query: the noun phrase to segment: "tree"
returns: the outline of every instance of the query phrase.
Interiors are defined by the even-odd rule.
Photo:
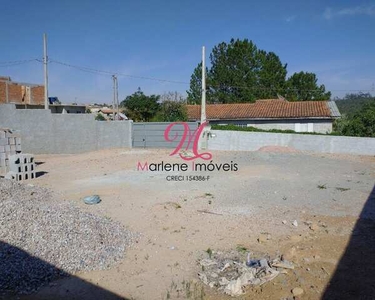
[[[190,88],[187,92],[188,96],[186,101],[190,104],[199,104],[201,103],[202,91],[202,63],[199,63],[197,67],[194,70],[190,80]],[[207,66],[206,68],[206,100],[209,104],[211,96],[210,98],[209,77],[209,72]]]
[[[266,51],[259,49],[253,42],[246,39],[242,40],[236,40],[232,39],[229,43],[222,42],[214,47],[210,55],[211,68],[208,70],[206,82],[207,90],[207,103],[220,103],[253,102],[258,99],[276,98],[279,94],[286,97],[289,100],[326,100],[330,98],[331,93],[326,91],[324,85],[317,86],[317,76],[313,73],[306,73],[302,72],[294,74],[286,81],[287,69],[287,64],[282,64],[281,60],[275,53]],[[200,103],[201,95],[201,63],[194,70],[190,82],[190,88],[188,91],[188,103]]]
[[[271,52],[266,52],[261,50],[259,51],[260,63],[261,66],[259,72],[258,85],[259,89],[256,91],[256,95],[257,99],[265,99],[276,98],[280,94],[285,94],[286,81],[287,69],[287,64],[283,65],[282,64],[279,57],[275,53]]]
[[[365,99],[372,99],[374,98],[371,94],[367,92],[367,93],[360,92],[358,93],[352,93],[346,94],[343,100],[354,100],[356,101],[360,99],[362,100]]]
[[[360,92],[358,93],[354,93],[346,94],[343,98],[343,99],[338,98],[334,98],[341,114],[344,114],[350,116],[358,112],[359,111],[367,104],[375,103],[375,97],[373,96],[369,93],[364,93]]]
[[[324,84],[319,86],[318,87],[316,74],[301,71],[301,72],[293,74],[287,81],[286,86],[287,84],[286,98],[291,101],[319,100],[329,100],[332,93],[326,92]]]
[[[173,92],[171,91],[167,92],[164,92],[160,97],[160,102],[162,103],[166,101],[182,102],[186,102],[186,100],[181,94],[176,91]]]
[[[160,104],[158,103],[160,96],[155,95],[147,96],[142,92],[140,88],[136,92],[131,95],[126,97],[121,103],[120,105],[126,108],[126,112],[128,116],[135,121],[148,121],[155,116],[159,109]]]
[[[207,102],[227,103],[242,102],[253,102],[257,99],[266,98],[273,98],[285,88],[286,66],[282,64],[279,58],[275,53],[259,50],[253,42],[246,39],[242,40],[236,40],[232,39],[229,44],[223,42],[215,46],[210,55],[211,67],[207,74],[207,88],[209,96]],[[192,74],[190,85],[190,89],[187,93],[189,102],[200,100],[201,82],[201,64],[199,64]]]
[[[175,101],[167,100],[162,103],[159,111],[153,121],[166,122],[187,121],[187,112],[185,103],[180,101]]]

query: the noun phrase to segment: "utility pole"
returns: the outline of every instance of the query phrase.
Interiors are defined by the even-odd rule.
[[[207,121],[206,114],[206,78],[205,57],[205,48],[203,45],[202,50],[202,89],[201,110],[201,125]],[[208,143],[208,137],[209,131],[210,129],[206,126],[205,126],[202,132],[202,134],[199,141],[198,146],[200,150],[205,149],[207,149]]]
[[[113,81],[113,120],[117,119],[115,118],[119,119],[119,111],[118,94],[118,84],[117,77],[116,75],[112,75]],[[117,113],[117,118],[116,116]]]
[[[118,92],[118,84],[117,75],[116,78],[116,100],[117,116],[117,120],[119,120],[119,107]]]
[[[206,73],[205,66],[205,46],[203,46],[202,49],[202,90],[201,109],[201,123],[202,125],[205,121],[206,123],[206,76],[205,71]]]
[[[44,95],[45,105],[45,109],[49,109],[48,89],[48,65],[47,46],[47,36],[44,32],[43,36],[44,56],[43,55],[44,74]]]
[[[116,76],[114,75],[112,75],[113,83],[113,102],[112,106],[113,116],[113,120],[115,120],[115,111],[116,95]]]

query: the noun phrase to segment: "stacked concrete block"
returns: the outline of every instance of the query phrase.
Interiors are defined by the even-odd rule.
[[[21,139],[20,134],[18,131],[14,131],[9,129],[4,129],[0,128],[0,175],[2,175],[6,174],[9,170],[9,156],[21,153]]]
[[[10,179],[12,179],[18,181],[33,179],[36,177],[36,173],[35,168],[36,168],[34,159],[33,155],[29,154],[14,154],[16,155],[11,155],[9,158],[9,167],[10,171],[5,175],[5,178]]]

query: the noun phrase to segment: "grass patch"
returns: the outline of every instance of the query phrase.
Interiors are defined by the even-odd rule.
[[[206,252],[208,255],[211,260],[211,258],[213,253],[212,249],[208,248],[206,251]]]
[[[241,245],[237,245],[236,250],[241,253],[246,253],[248,250],[245,246]]]
[[[322,184],[324,185],[318,185],[317,188],[320,189],[327,189],[326,184]]]
[[[333,132],[324,134],[325,133],[307,132],[297,132],[293,130],[282,130],[274,129],[266,130],[250,126],[251,127],[241,127],[236,125],[230,124],[232,125],[218,125],[214,124],[216,125],[211,125],[211,129],[214,130],[222,130],[239,131],[254,132],[275,133],[299,134],[316,135],[329,135],[338,136],[342,135],[337,132]]]
[[[200,300],[204,300],[205,298],[204,288],[201,284],[196,282],[183,280],[181,283],[177,284],[176,283],[172,281],[172,283],[166,294],[166,299],[185,299]]]
[[[336,187],[336,191],[337,190],[342,192],[350,190],[350,188],[348,188]]]

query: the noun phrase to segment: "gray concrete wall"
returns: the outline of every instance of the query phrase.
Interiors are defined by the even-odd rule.
[[[166,141],[164,137],[164,133],[167,127],[174,122],[134,122],[133,125],[133,147],[138,148],[175,148],[179,144],[185,129],[181,124],[177,124],[173,126],[170,132],[170,138],[177,134],[178,138],[174,141]],[[191,134],[196,130],[198,126],[198,122],[188,122],[189,127]],[[186,147],[189,142],[187,137],[183,145]]]
[[[332,120],[320,119],[312,119],[290,120],[279,120],[228,120],[214,121],[210,121],[210,125],[217,124],[226,125],[230,124],[243,126],[248,127],[250,126],[266,130],[274,129],[283,130],[296,130],[296,123],[303,124],[313,123],[313,132],[320,133],[328,133],[332,132]]]
[[[132,121],[119,121],[111,122],[94,120],[94,115],[90,114],[53,114],[48,110],[17,110],[13,104],[2,104],[0,107],[0,127],[20,130],[22,139],[22,148],[23,152],[37,154],[64,154],[79,153],[103,149],[127,147],[131,148],[131,141]]]
[[[265,146],[288,146],[303,151],[308,151],[322,153],[353,154],[360,155],[375,155],[375,138],[365,138],[353,137],[312,135],[294,134],[272,133],[242,132],[235,131],[213,130],[212,133],[217,136],[209,139],[208,146],[209,150],[224,150],[247,151],[255,151]]]

